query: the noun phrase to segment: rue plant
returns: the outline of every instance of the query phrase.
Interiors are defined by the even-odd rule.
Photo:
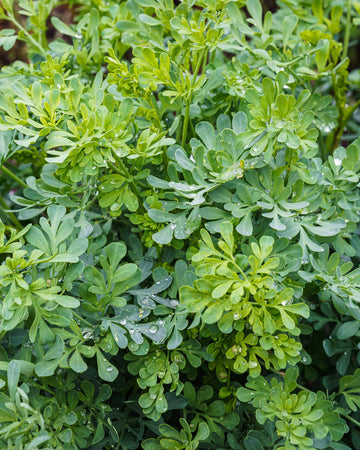
[[[83,0],[1,1],[0,18],[6,25],[0,32],[0,46],[8,53],[21,42],[27,55],[0,70],[0,448],[29,450],[122,449],[280,449],[360,449],[360,189],[360,106],[359,46],[360,2],[348,0],[280,0],[275,3],[256,0]]]

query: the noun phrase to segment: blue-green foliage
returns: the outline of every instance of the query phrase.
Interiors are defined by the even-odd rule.
[[[15,61],[0,71],[0,448],[25,450],[126,449],[176,449],[291,450],[360,448],[360,268],[359,214],[360,138],[358,54],[360,9],[358,2],[323,0],[279,0],[271,13],[266,1],[252,0],[68,0],[67,21],[54,10],[60,1],[2,0],[0,18],[10,25],[0,31],[0,47],[9,52],[18,40],[25,43],[26,62]],[[50,40],[49,26],[56,36]]]

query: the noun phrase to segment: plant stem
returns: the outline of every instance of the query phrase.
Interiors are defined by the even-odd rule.
[[[32,383],[35,387],[36,386],[45,391],[53,395],[54,397],[55,395],[55,393],[50,389],[40,384],[34,382]]]
[[[189,116],[191,101],[193,92],[193,88],[195,84],[197,76],[199,72],[201,65],[205,55],[205,60],[207,57],[207,49],[205,46],[201,51],[196,64],[193,74],[190,89],[187,96],[186,101],[186,105],[183,125],[182,136],[181,146],[184,148],[186,143],[187,133],[188,128]]]
[[[332,154],[338,146],[340,142],[341,137],[348,122],[351,118],[356,109],[360,106],[360,99],[352,106],[347,108],[344,113],[343,118],[336,130],[335,133],[332,148]]]
[[[181,145],[183,148],[185,147],[187,134],[189,117],[190,107],[191,98],[187,98],[186,102],[186,106],[184,118],[182,134],[182,138]]]
[[[8,18],[19,30],[21,30],[26,37],[29,42],[38,50],[41,55],[45,57],[47,56],[47,52],[31,35],[16,19],[13,15],[9,15]]]
[[[355,110],[359,105],[359,101],[352,108],[344,108],[341,101],[338,93],[337,82],[335,73],[331,74],[336,104],[341,118],[340,122],[334,131],[334,133],[331,137],[329,148],[332,155],[335,150],[339,144],[346,125]],[[347,58],[349,43],[351,27],[351,0],[347,0],[347,11],[345,31],[344,39],[344,43],[342,57],[342,63]]]
[[[351,0],[347,0],[347,9],[346,24],[344,40],[344,44],[342,56],[342,59],[345,59],[347,57],[349,44],[351,27]]]
[[[349,415],[340,413],[342,416],[352,422],[360,428],[360,422],[353,418]]]
[[[8,208],[8,206],[3,198],[0,195],[0,209],[3,209],[5,214],[6,214],[13,223],[18,230],[21,230],[22,226],[16,217],[12,212],[8,211],[6,211]]]
[[[72,311],[72,314],[84,323],[92,328],[95,326],[95,325],[89,322],[81,316],[74,311]]]
[[[24,188],[28,187],[27,186],[26,183],[25,183],[16,175],[12,172],[6,167],[3,165],[1,166],[0,167],[1,171],[2,171],[11,178],[15,181],[21,186]]]
[[[322,161],[325,162],[326,160],[326,149],[322,133],[319,130],[319,144],[321,156]]]

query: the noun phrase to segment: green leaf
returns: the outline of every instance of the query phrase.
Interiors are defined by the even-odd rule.
[[[0,47],[2,46],[5,52],[9,51],[15,44],[17,39],[17,35],[15,35],[15,30],[11,29],[4,29],[0,31]]]
[[[215,133],[214,129],[210,123],[208,122],[201,122],[196,126],[196,130],[195,130],[197,134],[201,139],[209,150],[215,148]]]
[[[222,316],[224,310],[224,306],[223,302],[219,301],[217,301],[205,310],[203,317],[204,322],[210,324],[218,322]]]
[[[37,363],[35,367],[35,371],[37,375],[41,377],[45,377],[52,376],[57,368],[60,362],[59,360],[54,360],[48,361],[42,360]]]
[[[86,252],[88,245],[88,240],[85,238],[75,238],[71,243],[67,250],[67,252],[74,256],[80,256]]]
[[[168,408],[168,404],[166,399],[164,395],[163,397],[162,395],[158,397],[157,397],[155,405],[158,412],[162,413],[166,412]]]
[[[64,343],[63,339],[58,335],[57,336],[56,334],[55,341],[51,346],[49,350],[45,353],[44,358],[47,361],[55,360],[59,360],[63,355],[65,346]]]
[[[289,314],[285,313],[287,312],[280,308],[279,309],[281,316],[282,321],[285,327],[291,330],[295,328],[295,321],[291,318]]]
[[[325,39],[321,48],[316,52],[315,57],[317,67],[320,73],[321,72],[325,69],[325,68],[329,54],[329,50],[330,46],[329,40]]]
[[[255,24],[259,30],[262,30],[262,8],[261,4],[259,0],[247,0],[247,8],[251,17],[254,19]]]
[[[76,308],[80,306],[80,301],[71,296],[54,294],[51,297],[51,299],[60,305],[66,308]]]
[[[15,395],[20,376],[20,368],[17,361],[10,361],[7,370],[7,381],[9,393],[11,400],[14,401],[15,399]]]
[[[152,236],[153,240],[159,244],[161,244],[165,245],[170,243],[173,237],[173,231],[174,231],[170,224],[158,232],[153,234]]]
[[[140,14],[139,17],[140,21],[148,25],[153,26],[161,25],[161,21],[153,17],[149,16],[146,14]]]
[[[287,46],[289,39],[298,23],[298,18],[295,14],[290,14],[285,17],[282,23],[283,41],[283,46]]]
[[[336,364],[336,368],[340,375],[344,375],[350,363],[351,357],[351,353],[352,355],[351,349],[346,349],[340,357]]]
[[[337,338],[343,340],[348,339],[356,335],[359,330],[360,326],[360,322],[358,321],[349,321],[351,322],[346,322],[341,324],[339,328],[337,330]]]
[[[198,429],[197,433],[195,437],[195,440],[200,441],[205,441],[208,437],[210,435],[210,431],[208,426],[205,422],[201,422],[198,427]]]
[[[71,369],[78,373],[82,373],[86,371],[87,369],[87,365],[83,360],[81,356],[79,351],[76,349],[71,357],[69,361],[69,366],[70,364]]]
[[[108,258],[110,263],[110,267],[114,270],[119,264],[121,260],[122,260],[126,253],[126,248],[125,244],[116,242],[113,242],[105,247],[104,251]]]
[[[101,379],[110,382],[114,381],[117,377],[119,373],[118,369],[107,360],[99,349],[97,347],[96,352],[97,361],[98,369],[98,373]]]
[[[251,236],[253,233],[253,229],[251,213],[247,213],[236,227],[236,231],[240,234],[244,236]]]
[[[72,29],[58,18],[54,16],[52,17],[51,18],[51,22],[54,27],[62,34],[73,37],[77,38],[78,37],[78,33]]]
[[[353,375],[348,375],[341,378],[339,384],[339,393],[343,394],[348,405],[352,411],[357,411],[360,407],[360,369],[356,369]]]
[[[121,348],[126,348],[128,341],[125,335],[126,331],[126,330],[117,325],[113,323],[110,323],[109,326],[113,337],[117,345]]]

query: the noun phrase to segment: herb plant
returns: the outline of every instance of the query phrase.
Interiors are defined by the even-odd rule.
[[[40,449],[226,449],[241,450],[280,449],[360,449],[360,183],[359,44],[360,2],[349,0],[278,0],[275,5],[257,0],[67,0],[67,17],[56,14],[59,0],[1,0],[0,19],[9,26],[0,30],[0,45],[9,53],[17,41],[25,44],[27,59],[1,67],[0,81],[0,448],[31,450]]]

